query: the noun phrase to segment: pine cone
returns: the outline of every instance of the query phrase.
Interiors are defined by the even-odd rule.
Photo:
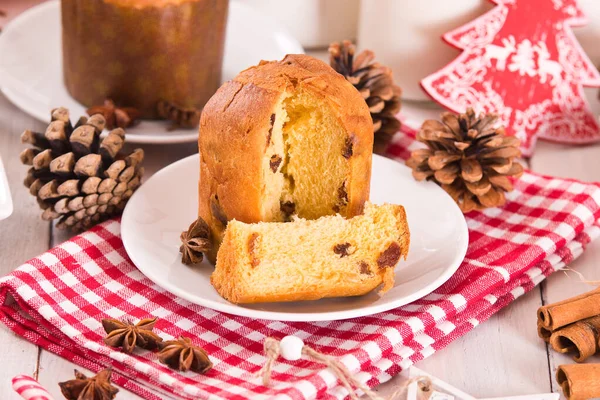
[[[371,50],[364,50],[355,57],[355,47],[351,42],[346,40],[341,43],[332,43],[329,48],[330,60],[331,67],[339,73],[345,76],[347,80],[357,88],[369,106],[374,125],[374,151],[379,154],[383,153],[392,137],[400,129],[400,121],[395,117],[401,106],[401,88],[394,83],[391,69],[373,61],[375,56]]]
[[[515,159],[520,156],[519,141],[515,136],[506,136],[504,127],[493,127],[498,117],[494,114],[481,114],[477,117],[470,107],[465,114],[442,113],[442,122],[434,120],[425,121],[417,135],[417,140],[426,144],[428,148],[414,151],[405,164],[413,169],[413,176],[418,180],[433,180],[451,195],[464,213],[474,210],[481,210],[485,208],[505,205],[505,193],[513,189],[510,177],[519,178],[523,172],[523,167]]]
[[[62,229],[67,228],[77,232],[88,228],[121,212],[134,191],[139,187],[143,173],[141,165],[144,155],[143,150],[137,149],[127,157],[120,153],[125,141],[125,132],[120,128],[111,131],[105,139],[100,140],[100,132],[105,128],[105,118],[100,114],[80,118],[76,125],[72,126],[67,108],[59,108],[52,111],[52,120],[44,134],[26,130],[21,137],[21,141],[35,146],[23,151],[20,156],[23,164],[31,165],[24,182],[43,210],[42,219],[50,221],[58,218],[57,228]]]

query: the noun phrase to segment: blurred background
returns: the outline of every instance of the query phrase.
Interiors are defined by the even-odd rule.
[[[429,99],[418,85],[420,80],[453,60],[460,52],[444,43],[440,38],[443,34],[472,20],[495,6],[490,0],[456,0],[450,1],[428,0],[284,0],[241,0],[246,4],[279,21],[300,43],[306,51],[326,58],[329,43],[346,39],[356,40],[359,50],[367,47],[376,53],[378,61],[392,68],[397,83],[402,88],[404,100],[429,101]],[[579,4],[587,15],[589,21],[586,26],[574,28],[575,35],[595,65],[600,66],[600,48],[597,44],[600,39],[600,0],[578,0]],[[0,18],[0,28],[20,12],[45,0],[0,0],[0,9],[5,15]]]

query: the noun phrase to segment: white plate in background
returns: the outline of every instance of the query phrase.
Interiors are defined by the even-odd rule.
[[[7,177],[5,171],[1,157],[0,160],[0,220],[6,219],[12,214],[13,210],[13,205]]]
[[[415,181],[409,168],[395,161],[374,154],[371,187],[371,201],[380,204],[385,202],[403,205],[406,210],[411,236],[408,259],[399,263],[396,268],[395,286],[381,298],[375,291],[364,296],[289,303],[266,303],[247,305],[236,305],[222,298],[210,284],[210,275],[214,268],[205,260],[200,265],[188,266],[183,264],[179,253],[180,235],[197,216],[197,185],[199,174],[199,155],[193,155],[169,165],[149,178],[135,193],[127,204],[122,217],[121,235],[128,255],[141,272],[157,284],[179,297],[200,305],[231,314],[254,318],[287,321],[312,321],[346,319],[368,315],[402,306],[427,295],[448,280],[458,268],[466,253],[468,242],[468,229],[463,215],[453,200],[438,186],[432,183]]]
[[[59,1],[54,0],[43,3],[24,12],[8,24],[0,36],[0,89],[10,101],[27,113],[44,122],[49,122],[51,109],[60,106],[68,107],[74,120],[85,113],[86,108],[69,95],[63,82],[62,71],[62,59],[60,5]],[[302,47],[287,31],[282,25],[275,20],[262,14],[240,0],[232,0],[230,4],[227,28],[223,69],[223,81],[231,79],[240,71],[256,64],[261,60],[277,60],[290,53],[304,53]],[[197,140],[197,129],[166,131],[170,123],[165,121],[143,121],[136,126],[127,129],[127,142],[132,143],[169,143],[192,142]]]

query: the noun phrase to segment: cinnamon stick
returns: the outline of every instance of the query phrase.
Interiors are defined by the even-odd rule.
[[[549,330],[542,326],[540,322],[538,321],[537,327],[538,331],[538,336],[542,339],[547,343],[551,342],[550,341],[550,338],[552,334],[552,331]]]
[[[553,332],[550,338],[550,344],[555,351],[562,353],[575,352],[574,359],[577,362],[582,362],[599,351],[599,345],[600,316],[596,316],[572,324]]]
[[[565,396],[569,400],[583,400],[600,397],[600,364],[573,364],[571,365],[562,365],[558,367],[556,377],[558,383],[561,387]]]
[[[600,288],[588,292],[578,296],[555,303],[543,306],[538,309],[538,322],[547,330],[553,331],[577,321],[595,316],[600,314]]]

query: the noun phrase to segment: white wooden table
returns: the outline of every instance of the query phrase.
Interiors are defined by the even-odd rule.
[[[557,301],[590,290],[590,286],[580,282],[578,277],[559,272],[472,331],[429,358],[419,363],[418,367],[477,397],[497,397],[558,391],[554,373],[558,365],[572,362],[569,357],[556,354],[536,336],[536,310],[541,304]],[[24,129],[42,130],[46,126],[18,109],[0,94],[0,153],[6,168],[15,206],[13,215],[0,223],[0,275],[7,274],[23,262],[41,253],[68,238],[67,234],[56,230],[51,224],[40,219],[40,212],[35,201],[22,184],[27,169],[19,162],[19,153],[23,148],[18,137]],[[15,400],[21,398],[10,389],[10,379],[17,374],[34,375],[58,399],[62,398],[57,382],[71,379],[74,368],[83,369],[18,337],[1,324],[0,329],[1,366],[0,371],[0,399]],[[540,142],[529,164],[532,171],[590,181],[600,181],[600,145],[577,147]],[[196,152],[196,145],[192,143],[166,146],[144,145],[146,177],[172,162]],[[587,251],[571,265],[589,280],[599,280],[600,241],[588,245]],[[393,379],[379,388],[381,395],[390,394],[398,382]],[[123,400],[140,399],[122,388],[117,398]],[[404,106],[405,113],[432,113],[415,106]],[[133,146],[129,145],[126,150],[131,150]],[[33,3],[40,0],[26,0]],[[597,102],[591,94],[590,99]]]

